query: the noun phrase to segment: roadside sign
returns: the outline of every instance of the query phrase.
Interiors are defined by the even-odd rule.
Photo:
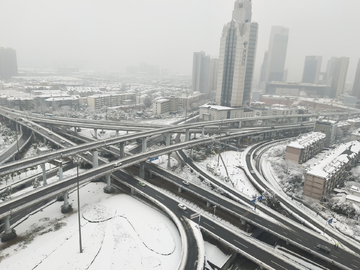
[[[158,157],[153,157],[152,159],[151,157],[149,161],[151,162],[158,159]]]

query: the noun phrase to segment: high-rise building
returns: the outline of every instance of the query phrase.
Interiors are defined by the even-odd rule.
[[[355,78],[352,91],[352,95],[357,97],[357,99],[360,99],[360,60],[359,58],[356,71]]]
[[[284,81],[284,69],[286,57],[287,47],[288,43],[289,29],[281,26],[273,26],[271,30],[267,59],[267,63],[265,73],[265,82],[276,81]]]
[[[265,81],[266,70],[267,62],[268,55],[268,51],[265,51],[263,62],[261,67],[260,78],[260,83]]]
[[[306,56],[305,59],[302,81],[304,83],[318,84],[319,82],[321,65],[322,63],[322,56]]]
[[[218,68],[218,59],[215,58],[211,58],[210,61],[209,77],[209,81],[208,86],[209,92],[215,93],[216,91],[217,84]]]
[[[330,98],[335,98],[342,94],[343,94],[346,80],[347,73],[349,62],[349,58],[347,57],[340,57],[336,59],[333,72],[330,90]]]
[[[325,79],[327,85],[331,85],[332,79],[332,78],[334,71],[335,63],[337,59],[337,57],[332,57],[327,63],[326,74],[324,79]]]
[[[251,0],[236,0],[232,16],[232,21],[224,26],[220,43],[220,49],[218,67],[218,75],[216,95],[216,104],[223,106],[232,107],[249,106],[250,102],[253,75],[255,60],[258,28],[258,24],[251,21],[251,9],[252,5]]]
[[[209,75],[210,65],[210,56],[204,54],[206,53],[202,52],[194,52],[193,57],[192,81],[192,90],[194,91],[198,91],[202,93],[208,92]]]
[[[18,70],[17,63],[16,52],[14,49],[8,48],[2,48],[1,46],[0,51],[0,79],[8,80],[11,76],[15,76],[18,75]]]

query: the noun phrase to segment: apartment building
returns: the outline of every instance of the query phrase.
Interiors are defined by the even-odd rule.
[[[293,161],[299,164],[301,164],[313,157],[320,152],[321,152],[324,147],[326,139],[326,134],[319,132],[311,132],[299,136],[293,141],[288,144],[286,148],[285,159]]]
[[[135,98],[136,98],[134,93],[126,93],[124,94],[109,94],[97,95],[89,96],[88,99],[88,106],[93,108],[96,109],[100,109],[104,106],[112,107],[117,106],[131,102],[133,100],[135,104]]]
[[[311,166],[307,171],[305,175],[305,180],[304,184],[303,195],[313,198],[317,200],[321,200],[330,193],[347,174],[348,171],[358,162],[360,155],[360,142],[356,141],[354,141],[341,145],[334,149],[330,149],[327,153],[326,157]]]

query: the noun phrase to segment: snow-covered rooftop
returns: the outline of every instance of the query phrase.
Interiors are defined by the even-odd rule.
[[[326,179],[326,180],[330,178],[332,174],[336,172],[351,159],[355,157],[360,151],[360,142],[356,141],[352,141],[344,144],[342,144],[335,149],[328,150],[327,156],[318,163],[315,163],[309,170],[308,168],[307,174]]]
[[[320,140],[325,138],[326,136],[324,133],[320,132],[311,132],[302,135],[298,137],[294,141],[290,142],[288,146],[291,147],[299,149],[303,149],[313,144],[314,144]]]

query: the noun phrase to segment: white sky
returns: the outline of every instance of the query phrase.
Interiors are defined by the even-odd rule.
[[[77,65],[82,69],[114,70],[125,71],[126,66],[145,62],[165,68],[172,72],[191,74],[193,52],[202,50],[213,56],[218,56],[220,39],[222,28],[231,18],[234,0],[98,0],[0,0],[0,46],[17,49],[19,67],[55,67],[59,65]],[[286,65],[289,70],[288,80],[301,80],[302,72],[305,55],[323,55],[323,70],[330,56],[345,56],[350,57],[348,80],[352,83],[357,62],[360,57],[360,39],[358,35],[360,0],[253,0],[253,21],[259,22],[259,34],[255,78],[259,77],[259,72],[264,53],[267,48],[271,26],[278,25],[288,27],[290,35]]]

